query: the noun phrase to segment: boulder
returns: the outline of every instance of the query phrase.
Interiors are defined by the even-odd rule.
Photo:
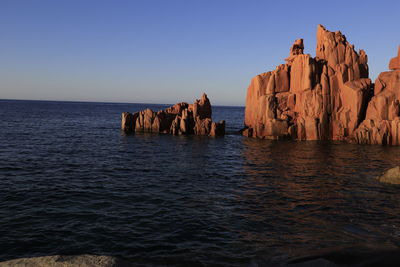
[[[386,170],[381,176],[377,177],[377,180],[384,183],[396,184],[400,184],[400,166],[396,166],[396,167]]]
[[[206,94],[203,94],[201,98],[196,100],[192,105],[184,102],[178,103],[164,110],[156,112],[150,109],[146,109],[135,113],[123,112],[121,120],[121,128],[125,133],[138,132],[168,133],[173,135],[188,134],[219,136],[223,136],[225,133],[225,120],[218,123],[211,121],[212,109],[211,104]]]

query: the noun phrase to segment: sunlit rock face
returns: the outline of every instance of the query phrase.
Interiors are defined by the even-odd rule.
[[[225,133],[225,121],[218,122],[212,122],[211,118],[212,112],[212,108],[209,100],[206,94],[203,94],[201,98],[196,100],[192,105],[184,102],[176,104],[164,110],[156,112],[148,109],[134,113],[124,112],[121,119],[121,127],[123,131],[127,133],[136,132],[168,133],[176,135],[183,134],[208,135],[213,136],[223,136]]]
[[[367,105],[372,93],[372,86],[371,81],[368,77],[368,71],[367,56],[363,50],[356,52],[353,45],[349,43],[341,32],[330,32],[320,24],[317,29],[317,37],[316,58],[304,53],[303,39],[296,40],[290,49],[289,57],[285,59],[287,63],[277,66],[275,70],[258,75],[252,79],[247,92],[245,116],[245,125],[249,128],[243,131],[245,136],[272,139],[290,138],[300,140],[345,140],[351,137],[365,117]]]
[[[389,66],[390,71],[380,73],[375,82],[374,95],[368,105],[366,113],[366,117],[354,134],[353,142],[354,141],[361,144],[377,144],[400,145],[400,46],[397,57],[391,59]]]

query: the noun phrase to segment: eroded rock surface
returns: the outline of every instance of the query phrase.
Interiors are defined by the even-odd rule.
[[[359,144],[366,144],[400,145],[400,46],[399,48],[398,56],[392,59],[389,64],[390,71],[380,73],[375,82],[374,95],[368,105],[366,112],[366,118],[360,125],[356,131],[352,140]]]
[[[344,35],[340,32],[331,32],[319,25],[317,31],[317,37],[316,58],[304,53],[303,39],[296,40],[292,46],[285,64],[278,65],[275,70],[258,75],[253,78],[247,92],[245,116],[245,125],[249,128],[242,132],[247,136],[271,139],[289,138],[301,140],[345,140],[352,135],[364,118],[367,105],[372,93],[372,86],[368,74],[367,56],[363,50],[356,52],[353,45],[349,43]]]
[[[184,102],[176,104],[164,110],[156,112],[148,109],[134,113],[126,112],[122,113],[121,126],[122,130],[128,133],[133,132],[142,132],[167,133],[176,135],[181,134],[209,135],[212,136],[223,136],[225,133],[225,121],[217,122],[211,122],[212,110],[210,102],[206,94],[203,94],[201,98],[196,100],[192,105]]]
[[[56,255],[52,256],[48,256],[28,258],[23,258],[0,262],[0,267],[17,267],[15,266],[24,267],[74,267],[78,266],[83,267],[130,267],[135,265],[124,260],[114,257],[108,256],[86,255]]]
[[[397,57],[395,57],[390,60],[389,67],[390,70],[400,70],[400,45],[398,48],[398,53]]]

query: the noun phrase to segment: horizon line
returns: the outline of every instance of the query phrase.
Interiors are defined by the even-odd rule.
[[[43,102],[57,102],[78,103],[93,103],[114,104],[126,104],[155,105],[161,105],[172,106],[176,104],[184,102],[184,101],[180,102],[176,102],[175,104],[166,103],[156,103],[136,102],[128,102],[108,101],[100,101],[80,100],[57,100],[29,99],[20,99],[4,98],[0,98],[0,101],[22,101]],[[246,107],[243,105],[228,105],[214,104],[211,106],[226,107]]]

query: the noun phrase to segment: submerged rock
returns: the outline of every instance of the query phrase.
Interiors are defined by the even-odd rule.
[[[218,123],[211,120],[212,110],[210,102],[206,94],[203,94],[201,98],[196,100],[192,105],[184,102],[176,104],[162,111],[155,112],[150,109],[148,109],[134,113],[124,112],[121,119],[121,129],[127,133],[138,132],[168,133],[176,135],[183,134],[190,134],[216,136],[223,136],[225,133],[225,120]]]
[[[108,256],[86,255],[77,255],[67,256],[56,255],[52,256],[48,256],[28,258],[23,258],[0,262],[0,267],[12,267],[10,266],[31,267],[74,267],[78,266],[83,267],[130,267],[134,265],[124,260],[114,257]]]
[[[400,184],[400,166],[399,166],[392,168],[385,171],[381,176],[377,177],[377,180],[384,183],[396,184]]]

